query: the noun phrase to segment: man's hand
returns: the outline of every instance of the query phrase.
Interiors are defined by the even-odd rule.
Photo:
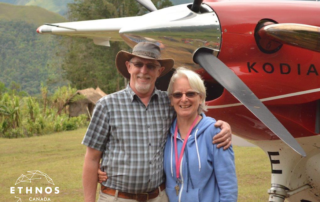
[[[224,150],[228,149],[231,145],[232,141],[231,142],[232,137],[232,133],[230,125],[226,122],[219,120],[215,123],[216,128],[217,127],[220,127],[221,129],[220,133],[219,133],[213,137],[213,144],[215,144],[220,143],[217,146],[217,148],[223,147]]]
[[[107,180],[108,179],[107,174],[100,169],[100,165],[99,164],[98,173],[98,182],[101,183]]]

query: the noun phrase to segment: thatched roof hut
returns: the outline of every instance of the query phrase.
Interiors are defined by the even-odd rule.
[[[68,103],[69,107],[69,116],[71,117],[75,117],[80,115],[81,114],[86,114],[91,118],[95,105],[99,99],[106,95],[98,86],[96,89],[92,88],[82,89],[84,90],[79,90],[70,98]]]

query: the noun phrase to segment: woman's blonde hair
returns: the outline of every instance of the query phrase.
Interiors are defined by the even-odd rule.
[[[187,78],[192,89],[198,92],[199,93],[202,100],[202,101],[198,109],[198,112],[199,114],[205,111],[207,111],[207,106],[205,105],[206,95],[206,89],[204,83],[205,82],[201,79],[200,75],[191,70],[187,69],[183,67],[178,67],[175,72],[172,76],[167,90],[169,97],[173,92],[173,85],[176,80],[182,77],[186,77]]]

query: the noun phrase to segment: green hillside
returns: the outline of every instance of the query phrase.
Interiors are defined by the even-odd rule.
[[[62,15],[66,15],[67,11],[67,5],[68,3],[72,3],[75,1],[73,0],[59,0],[61,1],[53,0],[31,0],[25,5],[29,5],[38,6]]]
[[[66,21],[66,19],[60,15],[49,11],[40,7],[34,6],[21,6],[8,4],[4,3],[0,3],[0,20],[15,21],[20,20],[37,25],[41,25],[45,23],[61,22]]]
[[[59,41],[57,36],[47,35],[43,36],[36,33],[36,28],[43,24],[48,23],[66,21],[62,16],[39,7],[33,6],[19,6],[0,3],[0,82],[5,84],[6,87],[10,87],[13,82],[20,84],[20,90],[24,91],[32,95],[40,93],[41,84],[48,85],[49,80],[53,86],[62,84],[60,79],[61,75],[61,70],[58,59],[55,56],[59,49],[58,43]],[[58,79],[60,83],[52,84],[52,83]]]

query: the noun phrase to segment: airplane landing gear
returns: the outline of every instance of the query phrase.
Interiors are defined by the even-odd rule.
[[[272,184],[271,188],[268,190],[269,198],[269,202],[284,202],[285,198],[289,195],[287,193],[289,189],[287,187],[280,185],[276,184]]]

